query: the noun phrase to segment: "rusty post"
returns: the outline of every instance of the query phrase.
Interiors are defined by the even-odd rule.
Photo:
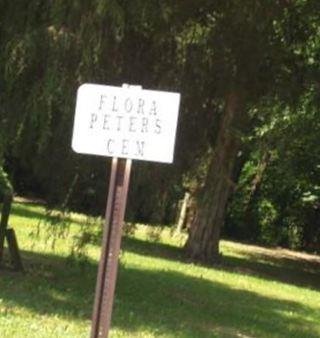
[[[3,255],[4,245],[5,238],[8,225],[8,221],[10,214],[11,207],[12,201],[12,195],[11,193],[7,193],[4,195],[2,208],[0,218],[0,263],[1,263]]]
[[[24,271],[20,254],[17,240],[14,229],[7,229],[6,233],[6,237],[8,245],[9,250],[11,255],[11,259],[13,267],[16,271]]]
[[[102,250],[97,279],[94,308],[93,313],[91,333],[91,338],[107,338],[109,333],[115,287],[118,265],[118,258],[120,250],[122,231],[122,227],[124,218],[132,160],[127,160],[113,158],[109,187],[108,198],[106,210],[106,217],[103,236]]]

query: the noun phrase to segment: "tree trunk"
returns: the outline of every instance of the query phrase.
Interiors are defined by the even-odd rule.
[[[197,211],[193,222],[190,228],[189,235],[186,245],[187,253],[192,259],[209,262],[214,262],[218,261],[220,257],[219,252],[220,231],[224,223],[226,207],[229,196],[234,186],[232,177],[235,161],[240,147],[241,139],[241,131],[245,122],[245,115],[243,104],[243,94],[239,91],[234,91],[227,96],[225,104],[225,110],[222,118],[218,136],[214,151],[208,170],[205,184],[199,194]]]

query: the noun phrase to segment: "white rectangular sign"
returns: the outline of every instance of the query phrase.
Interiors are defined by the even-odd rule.
[[[73,150],[79,153],[151,161],[171,163],[173,160],[175,139],[180,99],[180,94],[176,93],[138,89],[135,87],[129,88],[91,84],[84,84],[78,88],[72,144]]]

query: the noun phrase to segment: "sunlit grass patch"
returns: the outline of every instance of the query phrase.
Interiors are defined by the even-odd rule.
[[[320,274],[317,260],[308,260],[267,249],[222,240],[221,248],[223,257],[221,264],[214,266],[205,266],[191,262],[185,257],[182,249],[185,235],[175,236],[169,227],[154,227],[143,225],[131,225],[123,241],[112,325],[111,337],[278,337],[315,338],[320,336]],[[15,204],[10,222],[16,231],[26,273],[16,273],[9,270],[0,270],[0,337],[46,338],[67,337],[88,337],[89,333],[98,261],[100,252],[99,235],[99,219],[96,224],[85,215],[69,214],[67,231],[57,238],[53,248],[50,227],[45,225],[45,208],[38,205]],[[85,257],[72,254],[74,245],[86,226],[91,228],[86,234],[89,238],[82,253]]]

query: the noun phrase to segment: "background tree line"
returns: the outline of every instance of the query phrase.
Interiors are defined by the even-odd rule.
[[[318,142],[319,128],[319,43],[320,35],[319,2],[302,0],[253,1],[240,0],[218,1],[203,0],[178,2],[149,0],[48,1],[44,0],[17,1],[4,0],[0,6],[0,163],[8,174],[17,193],[41,196],[51,205],[59,205],[71,191],[68,208],[98,214],[104,209],[108,169],[104,159],[73,154],[70,147],[76,88],[84,82],[118,85],[124,83],[139,84],[146,88],[182,92],[182,103],[178,131],[175,162],[172,166],[135,162],[128,206],[128,217],[136,222],[175,223],[179,201],[187,190],[192,194],[194,216],[190,221],[186,250],[192,258],[211,261],[219,258],[219,241],[221,234],[239,239],[314,251],[320,251],[319,198],[320,147]]]

